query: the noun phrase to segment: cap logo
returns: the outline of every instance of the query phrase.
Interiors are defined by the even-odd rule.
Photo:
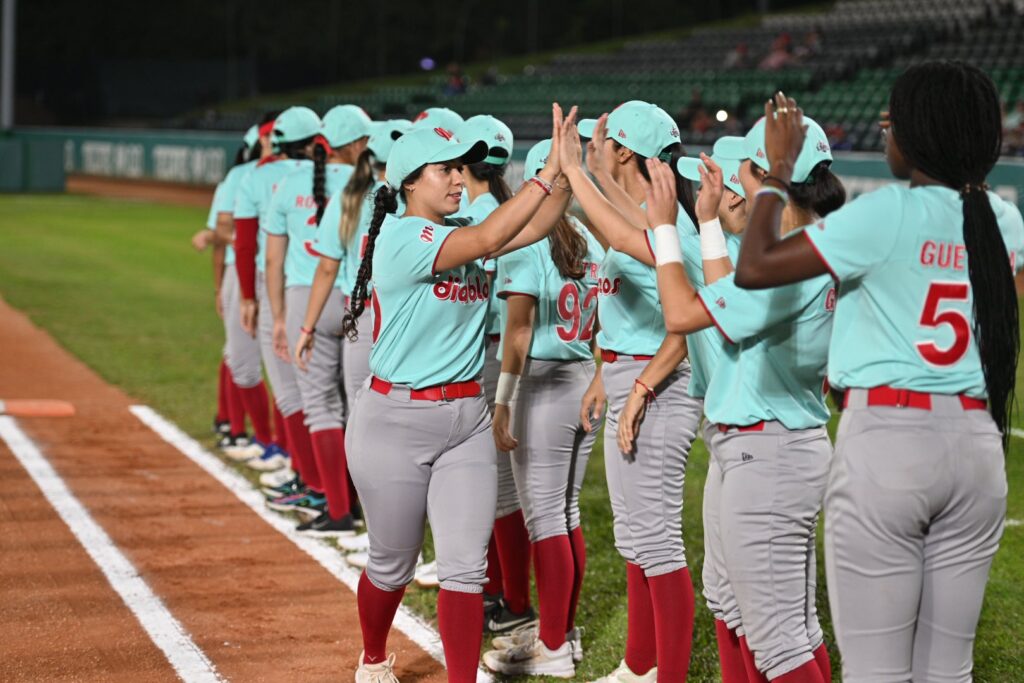
[[[626,139],[627,137],[626,133],[621,129],[618,130],[617,136],[621,138]]]
[[[421,120],[425,119],[429,116],[428,112],[425,110],[421,112],[415,117],[414,122],[417,122]]]
[[[730,177],[730,182],[732,183],[739,184],[740,182],[736,174],[732,174]]]
[[[816,227],[820,230],[824,230],[826,226],[825,220],[821,220],[816,223]]]
[[[433,226],[428,225],[423,228],[420,235],[420,240],[425,243],[432,243],[434,230]]]
[[[450,141],[453,137],[453,133],[443,128],[438,127],[434,129],[435,133],[446,140]]]
[[[495,140],[501,142],[505,142],[506,139],[504,135],[500,132],[498,132],[495,136]]]
[[[764,159],[765,155],[762,149],[758,148],[756,152],[756,157],[760,159]]]
[[[817,151],[824,153],[829,153],[829,148],[828,144],[824,141],[819,140],[816,146]]]
[[[720,308],[725,309],[726,307],[726,302],[724,298],[725,297],[719,297],[715,302]]]
[[[677,127],[673,126],[670,131],[670,136],[674,138],[678,138],[681,136]]]

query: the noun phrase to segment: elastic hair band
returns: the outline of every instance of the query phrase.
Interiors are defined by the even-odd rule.
[[[986,183],[973,184],[967,183],[959,191],[962,198],[964,198],[973,192],[985,192],[989,190],[989,185]]]

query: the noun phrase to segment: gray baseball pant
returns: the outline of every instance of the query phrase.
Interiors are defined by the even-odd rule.
[[[736,631],[738,635],[744,635],[740,610],[733,590],[729,582],[721,538],[720,511],[721,499],[722,471],[715,458],[712,444],[714,434],[719,431],[717,426],[705,418],[702,429],[704,443],[709,452],[708,472],[703,493],[702,509],[703,513],[704,553],[702,572],[703,594],[707,604],[715,619],[723,621],[730,630]]]
[[[499,519],[515,512],[520,509],[521,505],[514,476],[511,457],[509,453],[499,452],[497,457],[498,477],[498,492],[495,519]],[[497,384],[501,367],[501,360],[495,356],[498,344],[488,340],[482,378],[482,383],[489,408],[493,414],[495,403]]]
[[[1002,441],[987,410],[964,410],[956,396],[932,396],[932,411],[893,407],[867,407],[864,390],[850,390],[837,435],[836,454],[826,493],[826,564],[831,610],[843,663],[843,680],[852,683],[971,681],[973,645],[990,567],[1002,534],[1008,492]]]
[[[342,353],[343,383],[348,413],[351,413],[356,398],[366,382],[370,375],[369,358],[373,343],[374,312],[372,306],[367,305],[363,313],[356,322],[356,329],[359,337],[354,341],[346,337],[342,344]],[[345,309],[340,311],[341,316],[348,310],[350,303],[349,297],[345,297]],[[339,318],[339,331],[341,317]]]
[[[257,319],[259,345],[262,358],[271,386],[275,402],[284,417],[288,417],[303,409],[302,402],[295,376],[294,366],[282,360],[274,353],[272,340],[273,324],[273,317],[268,295],[265,274],[257,272],[258,321]]]
[[[314,332],[314,346],[308,358],[306,372],[294,366],[293,371],[302,401],[306,424],[311,433],[332,429],[343,429],[345,418],[345,403],[342,391],[342,375],[343,371],[341,325],[343,312],[341,291],[335,287],[331,292]],[[296,286],[286,288],[286,326],[290,349],[294,350],[299,339],[309,300],[310,286]]]
[[[814,659],[813,652],[824,640],[817,617],[814,598],[815,532],[832,456],[832,446],[825,427],[790,431],[777,422],[766,422],[763,431],[740,431],[734,428],[712,435],[714,457],[722,473],[719,515],[722,547],[728,579],[739,605],[744,633],[758,668],[770,681]]]
[[[221,298],[223,311],[226,343],[226,360],[235,384],[242,389],[254,387],[262,381],[260,348],[258,340],[251,336],[242,328],[240,310],[241,296],[238,278],[234,265],[225,266],[221,290]]]
[[[670,573],[687,567],[682,532],[682,513],[685,470],[689,449],[696,436],[702,413],[702,401],[689,396],[687,390],[690,378],[689,363],[683,363],[655,389],[657,398],[649,404],[635,444],[635,452],[629,455],[621,453],[617,445],[618,416],[647,362],[621,358],[602,365],[603,381],[608,400],[608,410],[604,431],[606,477],[613,514],[613,526],[616,549],[626,561],[640,566],[648,578]]]
[[[493,526],[496,497],[496,458],[487,403],[483,396],[438,402],[410,400],[408,388],[395,385],[387,396],[368,388],[361,391],[352,411],[346,436],[349,469],[363,505],[370,541],[367,576],[380,590],[395,591],[408,584],[413,578],[424,535],[424,520],[429,520],[432,530],[441,589],[480,594],[486,581],[487,549]]]
[[[512,409],[513,431],[520,445],[512,452],[512,470],[531,543],[566,534],[580,526],[579,496],[587,464],[596,436],[596,430],[586,433],[580,424],[579,409],[583,395],[593,379],[595,364],[593,360],[571,361],[552,361],[527,358],[522,375],[518,398]]]

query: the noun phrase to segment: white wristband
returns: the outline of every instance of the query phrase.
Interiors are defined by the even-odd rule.
[[[713,260],[728,257],[724,233],[719,219],[716,218],[711,221],[700,224],[700,236],[702,260]]]
[[[672,263],[682,263],[683,261],[681,249],[676,226],[669,224],[658,225],[653,231],[654,235],[654,253],[656,265],[660,266]]]
[[[519,389],[520,375],[506,372],[501,372],[498,378],[495,403],[499,405],[508,406],[516,401]]]

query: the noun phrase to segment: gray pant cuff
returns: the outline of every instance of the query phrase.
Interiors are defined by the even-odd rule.
[[[499,506],[496,510],[495,519],[499,519],[507,516],[513,514],[521,509],[521,505],[517,503],[513,505]]]
[[[568,531],[564,529],[561,530],[549,531],[542,534],[535,538],[531,537],[530,539],[531,543],[538,543],[547,539],[552,538],[563,535],[568,536]]]
[[[766,678],[770,681],[775,679],[792,671],[815,659],[812,652],[805,652],[798,655],[795,655],[776,665],[764,672]]]
[[[401,590],[404,586],[393,587],[382,583],[374,579],[372,575],[367,571],[367,577],[372,584],[379,589],[386,592],[394,592],[398,590]]]
[[[735,631],[739,635],[744,635],[745,631],[743,630],[742,623],[742,619],[738,617],[732,617],[726,616],[724,620],[725,620],[726,624],[729,629]]]
[[[660,564],[650,568],[643,567],[643,562],[640,563],[646,577],[651,578],[668,574],[686,568],[687,566],[685,561],[675,561],[661,564]]]
[[[483,592],[483,586],[478,584],[471,584],[453,581],[440,581],[440,589],[456,592],[472,594],[478,594]]]

